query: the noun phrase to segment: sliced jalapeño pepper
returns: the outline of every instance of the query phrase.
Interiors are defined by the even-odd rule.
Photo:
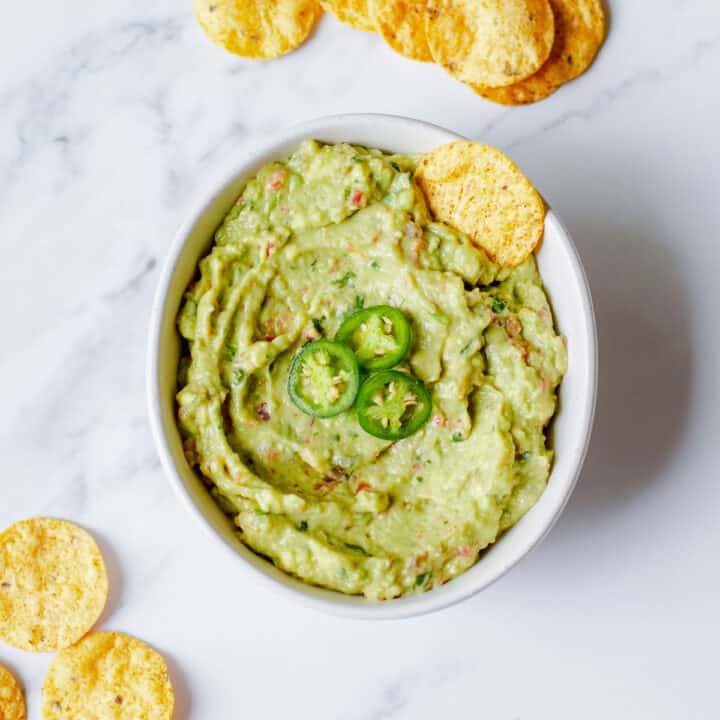
[[[377,373],[369,376],[360,387],[357,400],[357,412],[358,422],[365,431],[378,438],[389,440],[397,440],[410,436],[426,423],[432,411],[432,402],[430,394],[422,382],[407,374],[392,370]]]
[[[357,361],[351,349],[346,345],[325,339],[321,339],[305,344],[293,359],[288,376],[288,392],[295,405],[306,414],[319,418],[328,418],[337,415],[351,407],[357,395],[359,383],[359,370]]]
[[[348,345],[353,349],[362,368],[369,370],[384,370],[395,366],[405,358],[409,351],[412,335],[410,324],[404,314],[397,308],[386,305],[379,305],[358,310],[347,317],[340,326],[335,339]]]

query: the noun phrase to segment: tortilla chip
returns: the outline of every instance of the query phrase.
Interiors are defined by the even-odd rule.
[[[548,0],[433,0],[429,0],[426,31],[429,47],[434,60],[445,68],[451,75],[468,84],[496,87],[511,85],[537,72],[548,57],[552,48],[554,36],[554,18]]]
[[[304,42],[322,13],[318,0],[193,0],[194,10],[199,24],[212,41],[231,52],[244,57],[258,59],[269,59],[278,57],[295,49]]]
[[[60,652],[54,659],[47,673],[42,691],[42,709],[44,720],[78,720],[83,717],[97,720],[126,720],[130,718],[143,718],[147,720],[171,720],[174,704],[174,695],[165,660],[145,643],[121,633],[100,632],[88,635],[78,643]]]
[[[341,21],[350,25],[356,29],[366,31],[372,31],[376,30],[368,5],[369,0],[320,0],[321,4],[325,10],[329,11]]]
[[[505,105],[519,105],[532,103],[541,100],[554,92],[563,84],[582,74],[592,63],[605,37],[606,24],[603,6],[601,0],[550,0],[555,18],[555,39],[552,51],[547,61],[537,73],[513,85],[501,88],[489,88],[476,85],[472,86],[475,91],[484,98]]]
[[[427,43],[426,30],[427,0],[369,0],[370,12],[377,30],[393,50],[411,59],[421,61],[431,61],[432,57]]]
[[[545,210],[544,203],[527,178],[509,158],[495,148],[470,141],[458,141],[437,148],[424,156],[415,173],[416,180],[425,194],[429,207],[435,218],[445,222],[464,232],[496,262],[505,267],[516,267],[536,248],[543,235]]]
[[[16,523],[0,534],[0,639],[19,649],[41,652],[53,651],[69,646],[89,631],[101,615],[108,593],[108,580],[102,556],[93,538],[85,531],[68,522],[47,518],[35,518]]]
[[[26,720],[26,708],[23,693],[17,681],[7,668],[0,665],[0,720]]]

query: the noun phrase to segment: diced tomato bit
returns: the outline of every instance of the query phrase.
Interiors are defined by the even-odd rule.
[[[438,427],[445,427],[447,424],[447,417],[441,414],[436,414],[432,420],[433,424]]]
[[[315,484],[314,489],[320,493],[320,494],[324,495],[330,492],[339,484],[340,480],[332,478],[333,477],[325,476],[321,482]]]
[[[268,190],[276,191],[280,189],[284,186],[287,179],[287,171],[283,169],[279,169],[272,172],[268,177],[266,182],[266,186]]]
[[[364,482],[360,482],[356,488],[356,493],[358,493],[365,490],[369,490],[373,488],[368,483]]]
[[[273,334],[265,334],[263,337],[264,341],[270,342],[274,340],[276,336]]]
[[[477,551],[477,547],[472,543],[470,543],[462,547],[457,550],[456,555],[459,557],[471,557]]]
[[[521,331],[522,327],[518,320],[511,316],[507,318],[505,325],[508,335],[512,338],[518,335]]]
[[[367,204],[367,200],[365,195],[362,191],[358,190],[353,190],[350,197],[350,201],[352,206],[356,208],[364,208]]]
[[[305,332],[303,336],[304,339],[310,341],[315,340],[321,337],[321,333],[314,327],[309,327]]]
[[[271,415],[269,411],[268,406],[266,402],[262,402],[257,408],[256,411],[259,418],[265,422],[269,421],[271,419]]]

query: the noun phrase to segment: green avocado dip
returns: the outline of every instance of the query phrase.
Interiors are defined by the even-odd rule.
[[[306,140],[287,161],[268,164],[248,184],[214,236],[214,243],[187,292],[177,322],[185,342],[179,369],[178,415],[187,460],[201,472],[219,506],[232,518],[244,543],[285,571],[311,584],[379,600],[424,592],[464,572],[478,560],[479,554],[534,506],[546,486],[553,457],[544,434],[557,406],[556,391],[567,366],[565,342],[555,331],[551,311],[533,255],[513,270],[499,268],[460,232],[431,218],[412,175],[417,159],[346,144],[328,145]],[[352,401],[359,382],[380,382],[372,369],[373,352],[360,348],[360,369],[339,351],[333,357],[350,368],[322,418],[302,410],[287,392],[290,367],[307,342],[333,340],[344,322],[358,310],[377,306],[398,308],[412,332],[400,341],[392,336],[395,320],[367,318],[359,343],[372,343],[371,321],[389,330],[388,357],[398,365],[384,373],[404,373],[404,387],[417,388],[431,407],[400,439],[382,439],[363,429]],[[389,422],[381,417],[375,424],[382,435]],[[343,328],[343,338],[358,324],[353,320]]]

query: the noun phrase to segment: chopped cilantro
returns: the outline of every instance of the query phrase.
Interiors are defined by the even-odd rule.
[[[421,476],[417,476],[416,479],[416,481],[422,483],[424,480],[425,479]]]
[[[455,442],[460,442],[464,440],[463,435],[459,432],[454,432],[452,435],[452,441]]]
[[[360,546],[352,543],[343,542],[343,545],[348,549],[352,550],[361,554],[367,557],[371,556]]]
[[[332,284],[342,288],[346,287],[349,281],[355,277],[355,273],[351,271],[347,271],[344,275],[337,279],[331,282]]]
[[[224,358],[227,362],[233,360],[237,351],[237,347],[235,343],[226,343],[224,350]]]
[[[312,324],[314,328],[317,332],[321,334],[323,333],[322,320],[319,318],[312,318]]]
[[[361,309],[364,307],[365,299],[363,295],[359,294],[358,293],[355,297],[355,308],[357,309]]]
[[[494,313],[499,313],[504,310],[506,306],[504,302],[500,298],[494,297],[491,308]]]
[[[531,456],[531,453],[528,451],[522,451],[517,457],[518,461],[521,463],[527,463]]]
[[[399,172],[401,171],[401,169],[399,165],[396,162],[392,161],[390,163],[393,168],[394,169]]]
[[[237,386],[241,384],[245,376],[245,371],[241,368],[236,368],[232,370],[231,377],[231,383],[233,386]]]
[[[421,587],[425,585],[430,575],[429,572],[419,574],[416,578],[415,583],[415,587]]]
[[[306,532],[308,529],[308,524],[306,520],[302,520],[299,524],[297,529],[301,532]]]
[[[370,264],[370,267],[375,270],[381,269],[380,268],[380,262],[376,260],[372,260]]]

